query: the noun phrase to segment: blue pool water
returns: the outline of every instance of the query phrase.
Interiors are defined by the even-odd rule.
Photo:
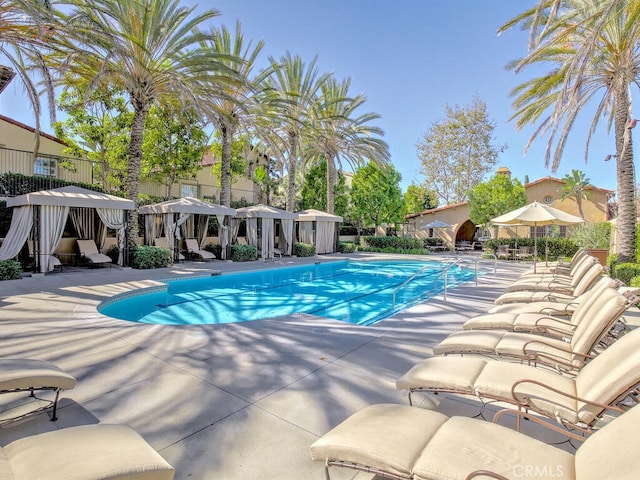
[[[442,291],[444,284],[442,265],[436,262],[404,261],[381,261],[361,262],[341,261],[320,264],[229,274],[166,282],[166,288],[137,292],[109,300],[98,307],[100,313],[115,318],[143,323],[181,325],[196,324],[218,324],[251,321],[298,313],[306,313],[362,325],[369,325],[409,306],[424,300]],[[456,266],[448,270],[448,288],[473,278],[474,271]],[[393,309],[393,291],[414,274],[427,265],[411,282],[399,289],[396,295],[396,305]]]

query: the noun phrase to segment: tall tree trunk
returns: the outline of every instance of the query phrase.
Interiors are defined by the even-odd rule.
[[[127,212],[127,242],[130,256],[136,244],[135,240],[138,235],[138,214],[137,214],[139,190],[139,179],[142,157],[142,150],[144,127],[145,121],[149,111],[150,105],[139,102],[133,101],[134,111],[129,148],[129,154],[126,184],[126,190],[127,198],[133,201],[135,205],[135,209]]]
[[[287,189],[286,210],[290,212],[295,212],[296,181],[297,151],[297,137],[295,133],[291,133],[289,136],[290,145],[288,155],[287,174],[288,176]]]
[[[635,204],[635,185],[632,142],[630,129],[628,129],[630,100],[628,86],[622,85],[617,88],[615,106],[615,136],[617,160],[618,208],[618,218],[617,225],[619,236],[619,247],[618,254],[620,262],[635,262],[636,209]]]
[[[336,170],[334,160],[334,156],[332,155],[326,159],[327,164],[326,175],[327,190],[326,195],[326,204],[327,212],[334,215],[335,207],[335,191],[334,191],[336,183]]]
[[[231,207],[231,164],[232,148],[233,132],[230,126],[223,124],[220,129],[222,146],[221,153],[221,187],[220,202],[222,206]]]

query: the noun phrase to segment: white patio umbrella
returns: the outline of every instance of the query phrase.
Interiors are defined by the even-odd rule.
[[[532,226],[536,227],[554,224],[557,225],[571,225],[584,222],[582,218],[567,213],[552,207],[534,201],[534,202],[525,206],[491,219],[491,223],[496,224],[505,224],[512,225],[519,224]],[[537,234],[534,234],[534,272],[536,271],[537,255]]]

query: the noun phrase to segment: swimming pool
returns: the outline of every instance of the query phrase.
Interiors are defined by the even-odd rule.
[[[297,313],[306,313],[362,325],[370,325],[394,313],[426,299],[442,291],[444,286],[441,263],[435,262],[407,261],[338,261],[318,264],[168,281],[164,287],[117,296],[101,304],[98,309],[101,314],[119,319],[144,323],[177,325],[234,323],[264,319]],[[456,266],[448,271],[447,285],[448,289],[475,276],[472,270]],[[394,291],[415,273],[415,278],[398,290],[394,309],[393,302]]]

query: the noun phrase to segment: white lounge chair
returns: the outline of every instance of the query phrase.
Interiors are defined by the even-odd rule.
[[[190,239],[185,239],[185,243],[188,255],[193,256],[195,255],[199,257],[204,260],[211,260],[215,259],[215,255],[212,253],[205,250],[201,249],[196,239],[192,238]]]
[[[8,480],[64,480],[99,479],[122,480],[173,480],[175,471],[141,436],[128,426],[118,425],[98,424],[72,427],[22,438],[0,448],[0,478]]]
[[[640,425],[640,406],[634,407],[586,439],[574,455],[557,447],[547,444],[501,425],[477,419],[462,417],[449,417],[439,412],[404,405],[380,404],[367,407],[357,412],[316,441],[311,447],[312,460],[325,462],[325,479],[330,480],[330,467],[334,466],[363,471],[398,480],[436,480],[505,479],[527,478],[574,480],[636,480],[638,476],[638,459],[640,455],[640,443],[636,440]]]
[[[107,264],[111,267],[112,259],[108,256],[100,253],[94,240],[90,239],[81,240],[76,240],[81,259],[85,260],[92,264],[96,265],[103,264]]]
[[[52,407],[51,421],[55,421],[57,417],[57,404],[60,392],[74,388],[76,384],[76,379],[52,363],[44,361],[29,359],[0,359],[0,394],[10,394],[22,392],[29,392],[32,397],[36,391],[51,391],[55,393],[54,399],[45,405],[15,417],[6,418],[1,423],[10,423],[16,420]]]

